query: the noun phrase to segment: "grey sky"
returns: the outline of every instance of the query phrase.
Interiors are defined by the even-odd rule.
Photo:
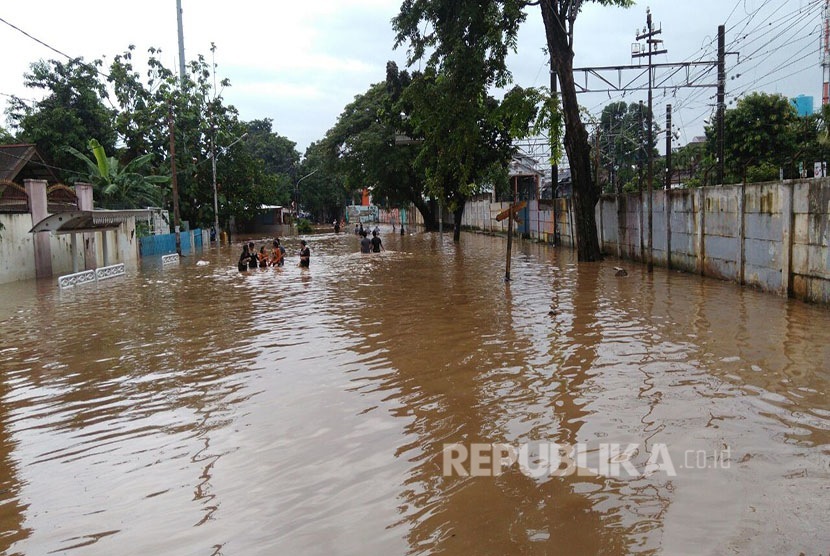
[[[400,7],[400,0],[322,0],[307,2],[237,0],[231,3],[208,0],[183,0],[186,59],[209,54],[210,42],[217,43],[218,78],[229,78],[233,86],[222,92],[227,102],[237,107],[243,119],[273,118],[275,131],[297,142],[301,152],[330,128],[346,104],[373,83],[383,80],[386,60],[395,60],[403,67],[405,48],[394,51],[390,21]],[[630,49],[637,29],[644,27],[646,6],[650,6],[656,26],[661,24],[668,54],[656,58],[657,63],[715,58],[717,25],[727,24],[727,50],[741,53],[727,58],[729,99],[756,90],[793,96],[804,94],[813,96],[817,107],[821,101],[821,75],[819,45],[822,0],[654,0],[625,10],[588,3],[576,22],[576,67],[631,64]],[[116,0],[100,10],[81,8],[75,3],[55,0],[33,0],[4,4],[0,16],[63,53],[89,60],[105,56],[110,59],[133,43],[142,54],[151,46],[162,47],[162,58],[170,68],[177,68],[175,0],[146,0],[140,4]],[[0,103],[4,107],[9,94],[35,99],[39,93],[22,88],[22,76],[32,61],[61,56],[0,22],[4,55],[0,61]],[[654,110],[662,125],[666,101],[673,103],[681,144],[702,133],[704,119],[712,113],[714,89],[669,89],[656,92]],[[518,52],[509,59],[516,83],[525,86],[549,84],[540,8],[531,7],[521,33]],[[638,102],[646,93],[630,93],[624,96],[603,94],[580,95],[582,104],[596,116],[609,101]]]

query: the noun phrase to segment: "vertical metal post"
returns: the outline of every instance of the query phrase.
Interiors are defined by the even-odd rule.
[[[671,219],[672,201],[671,197],[672,165],[672,141],[673,137],[671,132],[672,126],[671,122],[672,108],[672,104],[667,104],[666,111],[666,179],[664,195],[666,235],[666,265],[668,269],[672,269],[672,232]]]
[[[653,76],[654,72],[653,63],[653,55],[666,53],[666,50],[655,50],[654,46],[662,42],[662,40],[653,38],[663,31],[659,29],[655,30],[653,26],[652,14],[647,7],[647,27],[642,34],[636,36],[637,40],[646,39],[648,46],[647,52],[643,54],[634,54],[635,57],[648,56],[648,89],[647,152],[648,169],[647,174],[647,196],[648,212],[647,253],[645,257],[647,261],[647,269],[649,273],[653,273],[653,147]]]
[[[647,23],[649,35],[648,42],[648,92],[647,137],[647,154],[648,158],[647,171],[648,220],[647,243],[647,273],[653,273],[653,116],[652,112],[653,106],[653,71],[652,62],[653,40],[651,37],[653,33],[651,12],[647,10]]]
[[[183,17],[181,0],[176,0],[177,14],[178,42],[179,57],[180,77],[182,87],[184,86],[185,78],[185,67],[183,29]]]
[[[671,189],[672,173],[672,139],[673,139],[671,130],[672,128],[672,105],[667,103],[666,110],[666,166],[665,187],[666,191]]]
[[[725,84],[726,80],[725,61],[725,26],[721,24],[718,28],[718,66],[717,107],[717,185],[723,185],[724,179],[724,136],[725,126],[724,122],[725,116]]]
[[[174,212],[174,226],[176,242],[176,252],[181,257],[180,219],[179,212],[179,200],[175,156],[174,122],[173,115],[172,103],[168,104],[169,109],[168,116],[170,151],[171,180]]]
[[[214,210],[214,227],[216,238],[216,243],[218,247],[220,243],[220,232],[218,212],[218,203],[217,180],[216,158],[215,145],[215,136],[211,136],[212,177]]]
[[[551,157],[551,182],[553,206],[553,245],[559,245],[558,228],[558,206],[557,202],[558,190],[558,166],[555,160]],[[558,77],[554,67],[553,58],[551,55],[550,64],[551,68],[550,75],[550,81],[551,95],[554,96],[557,94],[557,87]]]

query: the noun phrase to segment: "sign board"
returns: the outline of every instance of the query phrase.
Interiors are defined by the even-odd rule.
[[[496,221],[500,222],[505,219],[509,217],[513,217],[515,219],[517,213],[521,210],[527,206],[526,200],[521,202],[516,204],[512,204],[509,208],[502,211],[496,216]]]

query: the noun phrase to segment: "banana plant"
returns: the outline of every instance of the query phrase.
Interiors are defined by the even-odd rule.
[[[98,189],[104,208],[133,208],[159,205],[162,197],[159,186],[170,181],[170,176],[147,175],[146,170],[153,157],[152,153],[139,156],[122,166],[116,157],[107,157],[104,149],[96,139],[91,139],[88,144],[94,159],[71,147],[66,147],[67,151],[86,164],[89,175],[84,177]]]

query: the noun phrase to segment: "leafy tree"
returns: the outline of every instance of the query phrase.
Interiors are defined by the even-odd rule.
[[[636,190],[642,187],[641,170],[646,161],[649,147],[647,141],[648,108],[641,103],[616,102],[605,106],[600,117],[599,126],[600,163],[608,169],[609,180],[614,180],[609,190],[619,193],[625,184],[636,184]],[[660,127],[653,122],[651,151],[656,156],[656,138]]]
[[[209,225],[214,219],[212,162],[214,153],[217,157],[217,174],[216,179],[219,204],[220,221],[226,222],[232,215],[243,223],[256,215],[259,205],[272,203],[278,199],[280,185],[288,180],[266,172],[264,161],[256,157],[256,153],[237,140],[250,130],[248,126],[239,120],[237,108],[223,103],[223,97],[212,87],[215,67],[211,67],[201,55],[187,64],[188,72],[184,80],[159,60],[160,50],[150,48],[146,80],[132,66],[133,46],[115,58],[109,72],[116,98],[121,108],[116,123],[129,154],[156,153],[169,169],[169,117],[173,115],[178,185],[182,218],[201,225]],[[221,80],[221,87],[231,86],[227,80]]]
[[[454,240],[459,241],[462,217],[466,199],[493,182],[492,177],[504,171],[514,152],[513,141],[516,136],[526,134],[535,115],[535,98],[520,88],[512,89],[501,103],[482,91],[471,98],[459,90],[454,80],[428,70],[422,76],[415,79],[404,95],[414,106],[410,118],[417,135],[424,138],[415,165],[425,174],[427,191],[438,198],[453,213],[455,222]]]
[[[515,47],[518,28],[526,17],[523,9],[534,4],[540,7],[553,68],[559,77],[562,105],[561,117],[565,128],[564,144],[570,162],[574,191],[578,257],[582,262],[601,259],[596,230],[594,208],[599,196],[599,187],[594,183],[591,171],[591,151],[586,130],[581,120],[573,76],[573,35],[576,18],[584,4],[583,0],[405,0],[393,23],[397,33],[396,44],[410,43],[410,61],[426,57],[436,76],[445,75],[450,85],[443,90],[455,101],[454,108],[467,115],[460,129],[469,132],[475,116],[471,106],[481,105],[486,90],[492,86],[501,87],[509,83],[510,75],[506,67],[506,54]],[[451,144],[433,151],[460,153],[459,145],[471,147],[476,142],[454,133]],[[464,177],[473,157],[455,157],[462,166],[456,177]],[[593,0],[602,5],[630,6],[633,0]],[[558,147],[559,129],[553,128],[551,135],[553,148]],[[446,196],[457,202],[458,189],[451,189]],[[548,104],[551,115],[559,112]]]
[[[785,178],[794,178],[800,176],[799,166],[811,168],[813,163],[819,161],[827,161],[830,157],[830,144],[826,141],[828,121],[830,114],[830,105],[823,105],[819,113],[803,117],[798,117],[793,125],[795,137],[794,153],[790,164],[784,168]]]
[[[264,162],[266,172],[273,174],[284,174],[293,179],[296,175],[296,169],[300,161],[300,154],[296,149],[296,143],[272,131],[273,120],[269,118],[254,120],[246,123],[248,134],[246,144],[252,155]]]
[[[62,170],[62,179],[67,180],[77,173],[83,173],[84,165],[63,147],[70,146],[77,150],[84,149],[89,137],[96,137],[108,151],[114,151],[117,135],[112,123],[115,117],[115,111],[104,104],[108,97],[107,91],[99,76],[100,59],[87,64],[81,57],[64,62],[54,60],[34,62],[30,67],[30,73],[24,74],[24,85],[28,88],[45,90],[46,95],[42,100],[29,104],[21,98],[13,96],[6,111],[10,123],[21,141],[34,143],[45,158]]]
[[[586,2],[582,0],[538,0],[546,33],[547,45],[551,58],[552,70],[556,72],[559,81],[562,101],[562,115],[565,129],[564,144],[570,165],[573,190],[575,225],[578,261],[592,261],[602,259],[597,236],[594,207],[599,199],[599,185],[595,184],[591,174],[590,151],[587,132],[581,120],[573,74],[574,42],[574,32],[577,16]],[[629,6],[633,4],[633,0],[591,0],[604,6]],[[528,6],[532,2],[519,2]]]
[[[72,147],[67,147],[68,151],[86,165],[88,172],[87,178],[96,188],[104,208],[138,208],[157,205],[161,195],[157,185],[170,182],[169,176],[152,176],[144,173],[154,155],[149,153],[136,158],[123,167],[115,157],[107,157],[104,149],[96,139],[90,139],[89,148],[93,153],[95,161]]]
[[[515,50],[518,29],[525,16],[520,2],[456,0],[405,0],[393,22],[396,32],[396,47],[406,42],[410,45],[410,63],[423,58],[427,59],[426,71],[408,86],[403,96],[413,109],[409,120],[423,142],[416,163],[425,174],[427,190],[454,214],[455,222],[454,240],[460,240],[460,225],[466,199],[494,172],[493,167],[508,164],[512,151],[512,139],[519,133],[527,133],[530,120],[535,117],[536,97],[516,88],[510,100],[500,103],[487,94],[490,88],[507,86],[511,77],[506,65],[506,57],[510,50]]]
[[[311,144],[307,149],[303,160],[298,169],[298,179],[302,182],[295,181],[295,193],[297,205],[313,214],[317,221],[328,222],[342,216],[342,208],[351,194],[344,182],[344,174],[338,170],[336,162],[332,160],[330,147],[325,139]]]
[[[325,158],[328,172],[333,172],[341,177],[343,186],[350,194],[365,187],[370,189],[376,202],[394,207],[410,202],[422,213],[427,230],[437,229],[436,208],[438,203],[430,203],[425,194],[425,181],[422,174],[414,165],[420,149],[418,144],[395,145],[394,138],[397,131],[413,133],[410,127],[400,115],[402,110],[411,111],[401,103],[402,91],[412,82],[408,72],[399,72],[395,63],[390,61],[387,65],[387,82],[373,85],[345,108],[334,127],[330,129],[321,145]]]
[[[297,169],[300,162],[300,155],[296,148],[297,143],[271,130],[273,123],[270,118],[260,119],[244,123],[248,131],[244,147],[253,158],[263,162],[263,171],[270,181],[274,183],[273,190],[268,192],[271,204],[288,205],[292,195],[292,184],[297,178]]]
[[[737,101],[736,108],[725,111],[724,119],[724,145],[725,165],[728,175],[725,180],[746,181],[751,174],[755,178],[771,179],[777,175],[777,169],[792,163],[796,150],[796,130],[797,114],[793,105],[782,95],[771,95],[764,93],[753,93]],[[713,125],[706,128],[707,149],[711,155],[716,151],[716,139]]]

